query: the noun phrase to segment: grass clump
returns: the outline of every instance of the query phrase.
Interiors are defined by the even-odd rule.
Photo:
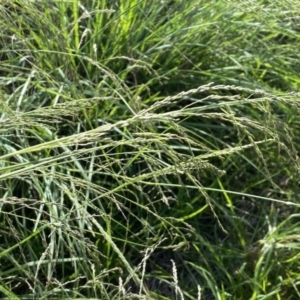
[[[19,1],[1,1],[0,100],[1,107],[0,128],[0,270],[0,293],[2,298],[13,299],[294,299],[299,295],[298,253],[299,249],[299,210],[298,187],[299,177],[298,138],[299,134],[298,53],[299,31],[295,5],[292,10],[286,1],[275,2],[261,1],[172,1]]]

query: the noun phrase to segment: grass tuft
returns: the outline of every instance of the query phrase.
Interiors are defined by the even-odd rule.
[[[298,3],[289,1],[157,1],[31,1],[20,0],[0,2],[0,189],[0,297],[4,299],[206,299],[299,299],[299,168],[299,59],[298,54],[299,36]]]

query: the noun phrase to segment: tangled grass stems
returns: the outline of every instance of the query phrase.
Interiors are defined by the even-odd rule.
[[[0,295],[12,299],[94,299],[246,299],[291,299],[298,296],[298,188],[299,177],[298,140],[299,133],[298,66],[299,31],[296,18],[287,1],[254,3],[250,1],[204,1],[200,7],[198,2],[142,1],[51,1],[45,2],[20,0],[14,2],[4,1],[0,5],[1,34],[0,67],[0,176],[1,182],[0,197]]]

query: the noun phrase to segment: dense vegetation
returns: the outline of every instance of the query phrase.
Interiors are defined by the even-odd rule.
[[[132,0],[6,1],[0,1],[0,114],[0,296],[4,299],[294,299],[300,298],[299,277],[300,222],[299,213],[299,131],[300,37],[300,5],[297,1],[195,0]]]

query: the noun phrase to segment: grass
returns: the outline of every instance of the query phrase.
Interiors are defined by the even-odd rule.
[[[299,284],[299,128],[299,21],[297,15],[299,4],[288,1],[150,1],[45,1],[4,1],[0,2],[1,37],[0,42],[0,181],[0,296],[4,299],[262,299],[296,299],[300,297]]]

